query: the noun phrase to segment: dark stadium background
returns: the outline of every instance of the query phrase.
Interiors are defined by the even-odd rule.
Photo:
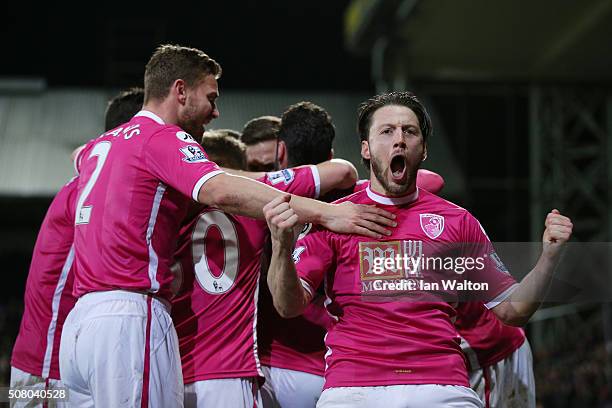
[[[347,0],[267,1],[248,0],[235,2],[192,2],[154,4],[138,7],[116,2],[71,6],[21,4],[5,11],[0,31],[3,41],[0,78],[44,78],[47,88],[100,88],[112,90],[141,84],[144,65],[156,45],[169,42],[200,48],[221,63],[224,74],[219,84],[222,97],[225,91],[256,92],[321,92],[372,95],[386,85],[387,89],[398,86],[390,78],[390,68],[378,68],[373,37],[381,35],[387,40],[383,61],[393,65],[411,43],[410,33],[399,34],[399,24],[412,21],[430,41],[420,49],[439,50],[435,46],[457,33],[427,30],[428,18],[437,17],[431,9],[445,10],[451,3],[436,0],[425,5],[423,1],[351,1]],[[555,164],[541,164],[537,155],[545,161],[590,143],[596,151],[598,145],[589,138],[589,126],[579,126],[585,111],[570,113],[576,117],[560,127],[578,138],[555,149],[544,137],[539,145],[534,145],[533,134],[543,100],[586,100],[586,114],[601,123],[607,133],[599,147],[609,155],[576,158],[573,164],[578,171],[588,170],[592,160],[599,160],[604,168],[612,161],[612,99],[610,89],[612,70],[610,54],[612,15],[607,1],[593,1],[581,7],[578,1],[569,1],[560,6],[600,14],[590,31],[560,57],[574,65],[555,71],[556,61],[530,75],[521,75],[520,66],[500,69],[505,63],[493,52],[483,56],[483,62],[496,61],[499,66],[483,64],[488,70],[484,75],[422,74],[437,65],[434,56],[414,51],[410,80],[399,83],[425,97],[426,105],[435,107],[434,128],[440,132],[456,167],[446,167],[444,161],[432,159],[425,167],[440,172],[447,180],[446,196],[469,210],[482,222],[493,241],[537,241],[537,219],[543,220],[549,205],[559,205],[575,220],[586,219],[585,229],[576,221],[576,239],[609,241],[612,236],[612,197],[608,192],[612,183],[612,173],[585,173],[582,183],[591,184],[605,208],[573,205],[576,193],[567,174],[555,173]],[[585,332],[583,339],[567,336],[556,341],[541,340],[542,349],[536,351],[536,376],[539,398],[544,407],[599,407],[612,399],[611,348],[604,352],[604,310],[597,305],[548,322],[570,332],[569,327]],[[10,353],[21,315],[21,301],[32,249],[41,220],[52,197],[0,194],[0,261],[6,278],[0,289],[0,385],[8,384]],[[505,8],[520,10],[507,18],[520,24],[500,42],[499,55],[518,53],[521,47],[505,48],[500,45],[537,38],[539,33],[555,32],[552,27],[557,4],[547,0],[535,11],[527,1],[503,2]],[[487,44],[487,29],[501,21],[484,21],[495,13],[481,0],[471,4],[470,20],[464,25],[483,24],[479,39]],[[360,27],[351,31],[346,28],[348,7],[361,14]],[[541,27],[525,21],[527,14],[542,14]],[[466,44],[466,53],[478,53],[477,44]],[[358,145],[357,135],[349,134],[345,138]],[[549,329],[548,323],[540,325],[538,333]],[[520,53],[521,61],[526,64],[531,60]],[[572,26],[559,36],[572,34]],[[593,220],[595,211],[604,215]],[[534,330],[527,329],[533,342]],[[455,22],[462,16],[448,17]]]

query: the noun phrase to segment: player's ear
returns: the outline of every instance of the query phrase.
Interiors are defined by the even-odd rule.
[[[281,140],[280,139],[277,143],[277,159],[281,169],[287,167],[288,161],[287,154],[287,150],[285,142]]]
[[[421,159],[422,162],[426,160],[428,155],[427,148],[427,144],[424,144],[424,148],[423,152],[422,161]]]
[[[333,147],[330,151],[330,153],[328,159],[329,160],[333,159],[334,157],[334,151]]]
[[[171,86],[171,93],[176,97],[178,102],[183,105],[186,103],[186,87],[185,82],[181,79],[176,79]]]
[[[368,141],[364,140],[361,143],[361,155],[363,159],[369,160],[371,159]]]

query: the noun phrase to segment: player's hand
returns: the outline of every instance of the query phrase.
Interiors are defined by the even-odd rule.
[[[263,207],[264,215],[270,230],[273,244],[278,244],[283,248],[289,249],[293,247],[296,235],[301,231],[301,226],[298,222],[298,216],[289,205],[291,196],[287,194],[283,194],[271,201]]]
[[[545,230],[543,234],[543,253],[551,257],[557,257],[561,252],[563,245],[570,239],[573,229],[573,225],[571,221],[568,217],[561,215],[557,209],[553,209],[547,216],[545,222]]]
[[[385,236],[392,235],[390,229],[385,227],[394,227],[397,225],[394,214],[373,205],[366,205],[356,204],[348,202],[338,204],[334,204],[331,213],[326,215],[321,223],[325,227],[330,230],[339,233],[357,234],[366,236],[377,239],[381,239]]]

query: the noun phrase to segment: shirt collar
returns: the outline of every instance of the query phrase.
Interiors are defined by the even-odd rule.
[[[380,204],[389,205],[402,205],[407,204],[413,202],[418,198],[419,194],[418,195],[419,190],[418,188],[413,192],[409,194],[403,196],[395,197],[389,197],[381,195],[376,193],[371,190],[370,185],[366,189],[366,193],[370,199]]]
[[[133,116],[136,117],[147,117],[153,120],[159,124],[161,125],[165,125],[165,122],[159,116],[154,113],[150,111],[144,110],[140,111]]]

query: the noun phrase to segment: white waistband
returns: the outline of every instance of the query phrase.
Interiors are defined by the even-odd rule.
[[[78,302],[84,304],[92,304],[115,299],[141,301],[146,302],[149,296],[152,298],[152,305],[160,306],[166,309],[166,312],[170,313],[171,307],[170,302],[165,299],[157,297],[151,294],[122,290],[114,290],[110,291],[102,291],[92,292],[85,294],[78,299]]]

